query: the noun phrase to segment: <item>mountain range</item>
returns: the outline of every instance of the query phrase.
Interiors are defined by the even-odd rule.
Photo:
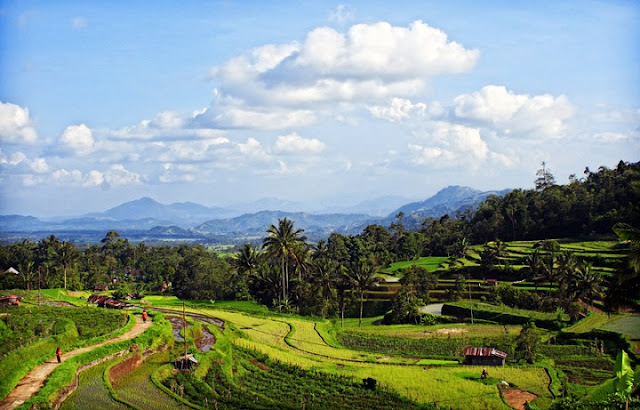
[[[490,195],[503,195],[510,190],[496,191],[482,191],[462,186],[448,186],[424,201],[401,204],[401,197],[388,196],[349,206],[336,205],[323,208],[347,211],[317,213],[300,211],[302,205],[270,198],[226,208],[206,206],[191,202],[182,202],[165,205],[147,197],[125,203],[102,212],[86,214],[71,218],[43,220],[31,216],[11,215],[0,216],[0,241],[8,243],[25,239],[38,240],[53,233],[62,240],[86,243],[98,243],[109,230],[114,230],[134,242],[144,241],[150,243],[165,242],[216,243],[234,244],[257,241],[264,237],[267,227],[285,217],[294,221],[297,228],[304,229],[306,236],[313,241],[324,238],[333,232],[345,234],[358,234],[369,224],[379,224],[387,226],[402,212],[404,225],[409,229],[417,229],[427,216],[436,218],[446,214],[452,215],[476,206]]]

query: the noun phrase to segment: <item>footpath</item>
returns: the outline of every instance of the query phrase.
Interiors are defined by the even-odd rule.
[[[31,370],[17,385],[9,395],[0,402],[0,410],[12,410],[19,406],[32,397],[43,387],[46,380],[58,365],[56,356]],[[65,360],[86,352],[90,351],[105,345],[134,338],[141,334],[152,325],[152,321],[143,322],[141,317],[137,316],[135,318],[136,322],[131,330],[121,335],[97,344],[77,349],[63,354],[62,359]]]

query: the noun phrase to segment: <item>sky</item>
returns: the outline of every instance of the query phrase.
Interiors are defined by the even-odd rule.
[[[533,187],[536,172],[544,161],[559,183],[566,183],[571,174],[582,177],[584,169],[640,161],[640,4],[636,1],[356,1],[339,3],[318,0],[288,1],[130,1],[0,0],[0,213],[49,217],[99,211],[145,196],[167,203],[190,201],[213,207],[270,197],[310,204],[331,201],[350,203],[392,195],[422,201],[448,185],[461,185],[483,190]]]

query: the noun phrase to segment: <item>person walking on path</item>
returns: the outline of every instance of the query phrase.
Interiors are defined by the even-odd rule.
[[[147,320],[147,314],[146,309],[143,309],[142,316],[143,322],[146,322]]]
[[[61,362],[62,351],[60,347],[57,347],[56,351],[56,355],[58,363],[62,363]]]

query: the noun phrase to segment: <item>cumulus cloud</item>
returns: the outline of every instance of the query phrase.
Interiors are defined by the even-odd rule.
[[[65,184],[79,185],[85,187],[100,187],[106,189],[117,186],[130,185],[139,185],[142,181],[141,176],[137,173],[129,171],[121,164],[113,164],[106,171],[91,170],[86,173],[80,170],[70,170],[63,169],[55,170],[51,175],[54,181]]]
[[[251,105],[295,105],[319,102],[343,101],[413,95],[423,90],[433,76],[444,74],[460,73],[470,70],[475,64],[480,52],[466,49],[460,44],[449,40],[445,33],[420,21],[416,21],[407,27],[397,27],[385,22],[353,25],[345,34],[328,27],[317,28],[309,32],[303,44],[268,45],[254,49],[251,53],[233,59],[222,65],[212,69],[212,77],[219,82],[222,94],[239,99]]]
[[[480,122],[492,126],[505,135],[526,136],[532,136],[547,138],[557,138],[563,136],[567,127],[566,122],[573,114],[574,110],[567,97],[562,95],[556,97],[549,94],[531,96],[522,94],[515,94],[504,86],[488,85],[480,90],[471,94],[464,94],[455,98],[453,111],[456,117]]]
[[[29,117],[29,112],[27,108],[23,108],[17,105],[10,103],[4,103],[0,101],[0,140],[4,143],[25,143],[30,144],[36,142],[38,137],[36,131],[32,126]]]
[[[269,158],[269,155],[266,150],[261,143],[256,138],[251,137],[248,138],[246,143],[241,143],[237,144],[238,149],[240,153],[249,158],[265,160]]]
[[[224,129],[244,128],[251,129],[272,130],[285,129],[304,126],[315,122],[315,116],[312,111],[304,109],[289,109],[274,107],[263,108],[259,107],[248,107],[240,102],[229,99],[221,99],[214,102],[210,108],[199,114],[193,120],[194,125],[198,127],[212,127]]]
[[[368,106],[367,108],[374,117],[386,120],[392,122],[401,122],[399,121],[415,118],[425,118],[442,115],[443,109],[440,104],[436,102],[432,103],[429,107],[423,103],[419,103],[413,104],[410,100],[401,98],[393,98],[389,106]]]
[[[74,125],[66,127],[59,141],[67,148],[74,152],[75,154],[83,156],[92,152],[94,147],[94,140],[92,130],[84,124]]]
[[[166,162],[183,161],[194,162],[207,160],[214,156],[216,151],[222,148],[230,143],[229,139],[220,137],[206,140],[179,141],[166,144],[164,143],[156,145],[149,151],[153,152],[158,151],[157,158],[159,161]]]
[[[275,152],[280,153],[320,154],[325,148],[325,144],[316,139],[306,139],[294,133],[289,135],[279,136],[276,141],[274,147]]]
[[[487,144],[482,138],[479,129],[456,124],[451,124],[443,122],[438,122],[425,135],[426,143],[420,144],[409,144],[408,148],[411,154],[411,161],[417,165],[429,165],[437,167],[455,167],[463,164],[472,168],[477,166],[486,160],[489,154],[489,149]]]

